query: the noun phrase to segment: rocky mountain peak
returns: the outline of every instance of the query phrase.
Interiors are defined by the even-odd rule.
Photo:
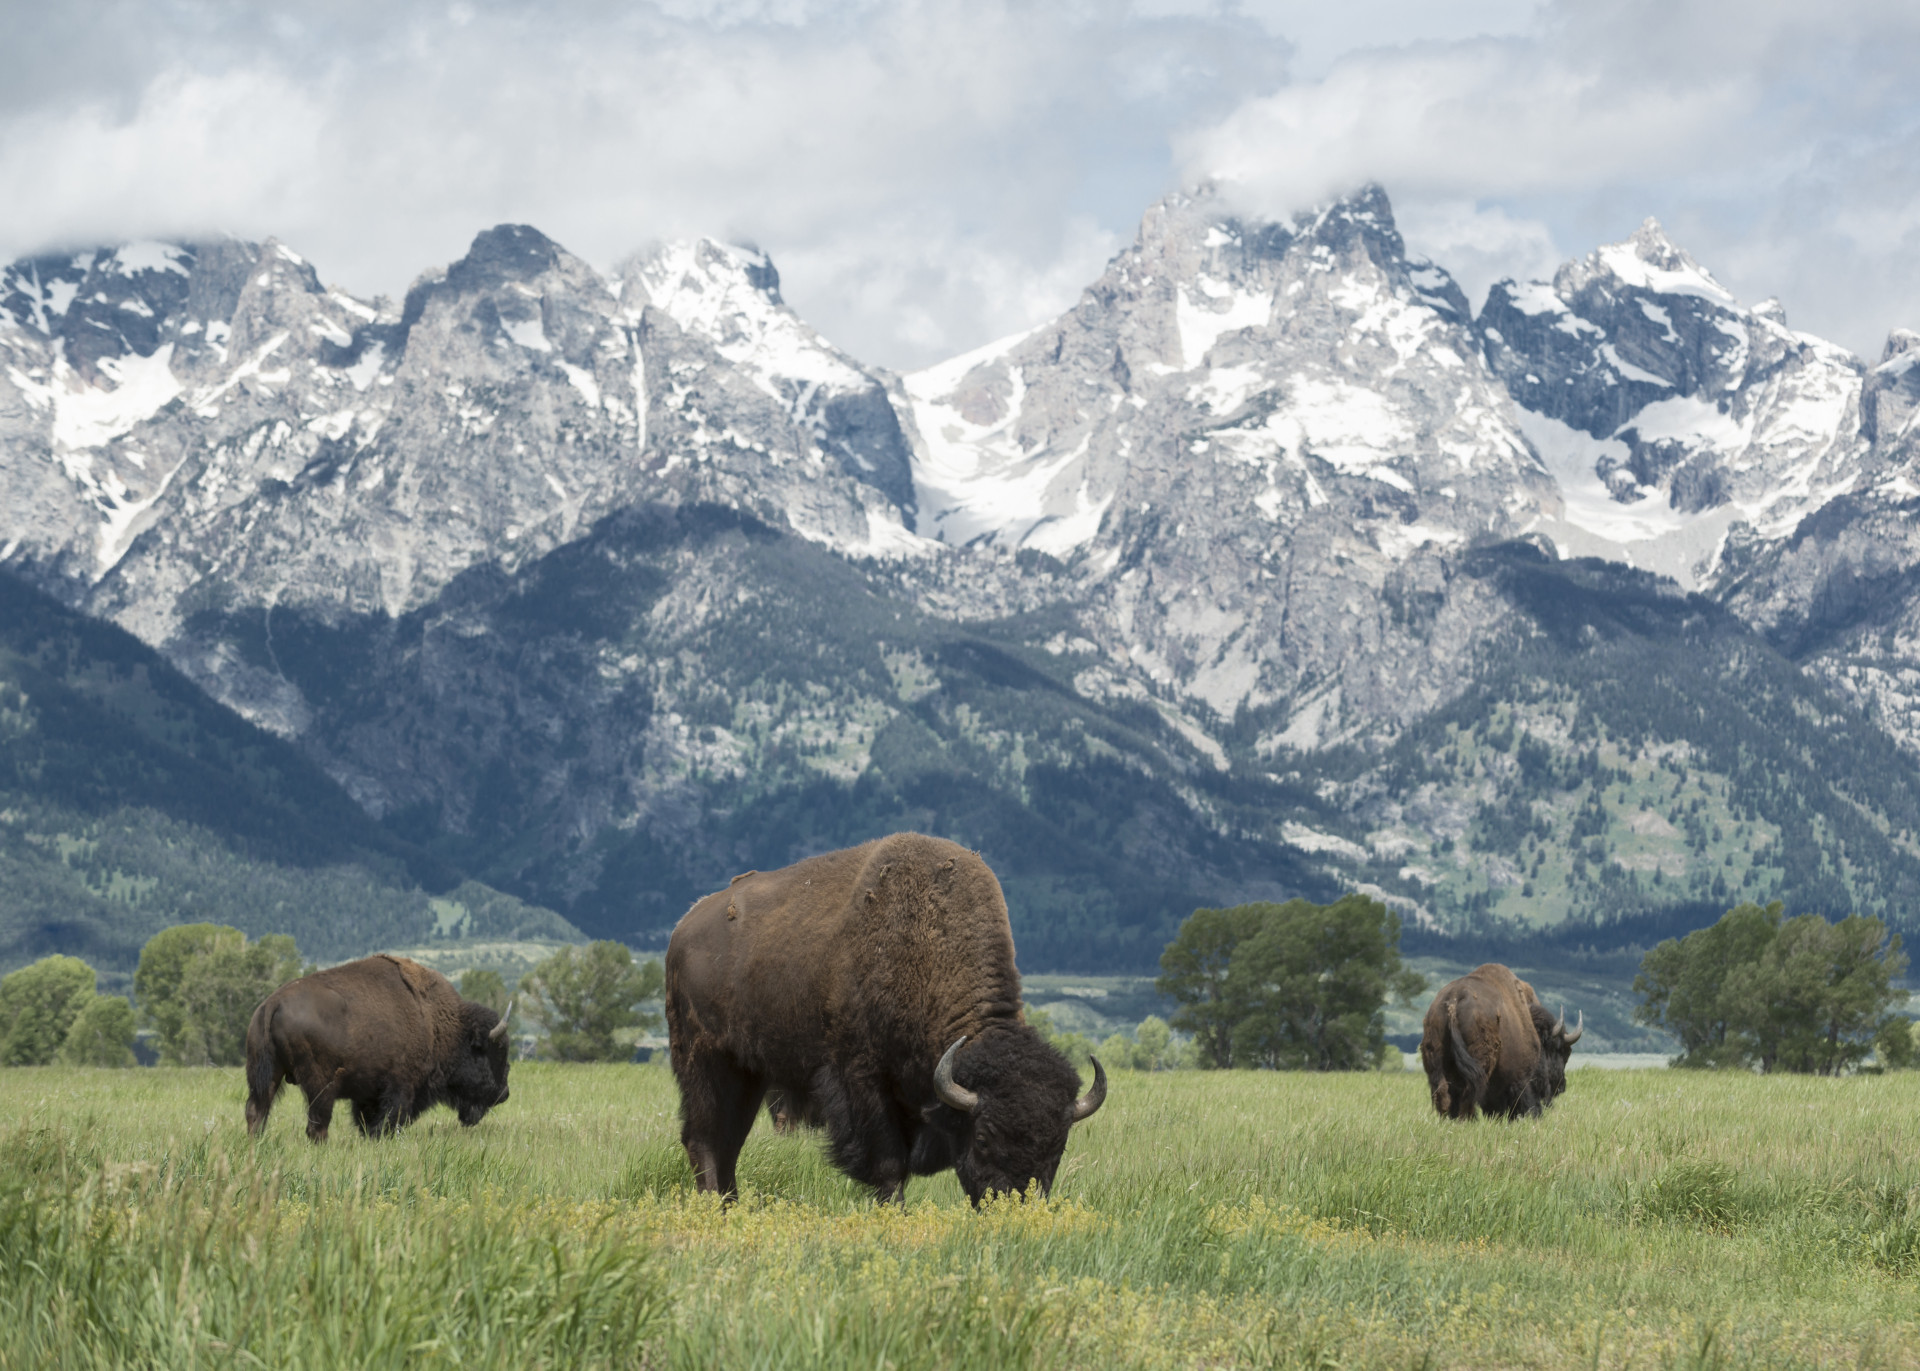
[[[1626,240],[1601,246],[1583,258],[1564,264],[1554,277],[1554,288],[1567,299],[1593,289],[1603,292],[1641,292],[1670,297],[1690,297],[1731,309],[1739,308],[1733,296],[1687,252],[1671,240],[1658,221],[1650,217]]]
[[[1912,459],[1911,437],[1920,408],[1920,332],[1897,328],[1888,335],[1879,363],[1866,375],[1860,404],[1862,433],[1868,440],[1887,449],[1899,448],[1903,466]]]
[[[1564,549],[1656,568],[1690,586],[1715,576],[1729,531],[1744,525],[1742,536],[1782,537],[1797,519],[1860,479],[1864,450],[1857,424],[1862,368],[1846,350],[1791,330],[1776,300],[1746,309],[1651,219],[1631,236],[1563,266],[1550,282],[1496,283],[1477,322],[1488,362],[1518,403],[1529,439],[1549,464],[1567,502],[1565,514],[1541,526]]]
[[[531,282],[546,273],[560,268],[566,254],[557,244],[533,227],[519,224],[501,224],[477,234],[465,257],[447,268],[446,279],[458,289],[475,290],[493,288],[516,281]]]
[[[621,267],[618,288],[623,306],[634,318],[648,305],[667,315],[679,329],[707,340],[732,362],[756,368],[767,376],[861,388],[871,383],[863,368],[824,340],[786,305],[780,294],[778,273],[768,256],[756,249],[703,238],[669,243]]]
[[[1296,235],[1339,254],[1363,253],[1378,267],[1390,271],[1405,261],[1405,249],[1387,194],[1381,186],[1370,183],[1353,194],[1335,200],[1317,210],[1306,212],[1295,218]]]
[[[1481,540],[1513,535],[1550,495],[1544,476],[1509,419],[1506,395],[1484,365],[1458,285],[1432,264],[1407,260],[1384,193],[1374,188],[1286,225],[1241,218],[1212,193],[1174,196],[1148,210],[1137,239],[1064,317],[907,379],[923,527],[947,541],[1053,558],[1080,587],[1083,638],[1135,673],[1225,719],[1246,708],[1274,718],[1272,747],[1312,746],[1368,716],[1396,717],[1444,687],[1409,664],[1447,595],[1446,557]],[[1351,610],[1390,585],[1422,608],[1394,625]],[[1087,690],[1121,689],[1124,676],[1089,667]]]

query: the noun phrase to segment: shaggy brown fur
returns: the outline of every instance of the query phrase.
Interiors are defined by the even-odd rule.
[[[672,1061],[682,1096],[683,1142],[701,1189],[735,1194],[737,1158],[764,1095],[776,1091],[785,1117],[825,1126],[835,1164],[886,1200],[901,1196],[908,1177],[953,1167],[974,1202],[989,1191],[1050,1185],[1065,1145],[1079,1087],[1072,1067],[1025,1024],[1006,905],[997,879],[978,855],[947,841],[916,834],[899,834],[770,872],[749,873],[694,904],[673,933],[665,961],[666,1008]],[[980,1098],[970,1114],[941,1100],[932,1077],[947,1046],[964,1037],[954,1079]]]
[[[438,1102],[452,1104],[464,1125],[475,1125],[492,1106],[507,1100],[508,1044],[493,1010],[462,999],[446,977],[412,960],[383,954],[319,971],[281,986],[254,1011],[247,1033],[248,1132],[258,1135],[284,1082],[291,1078],[307,1098],[309,1139],[325,1141],[336,1101],[351,1100],[355,1122],[364,1134],[385,1134],[407,1123]]]
[[[1538,1115],[1565,1086],[1565,1064],[1574,1039],[1540,1004],[1532,987],[1503,965],[1488,963],[1445,985],[1436,995],[1425,1016],[1420,1052],[1436,1111],[1456,1119],[1472,1118],[1477,1111],[1513,1118]]]

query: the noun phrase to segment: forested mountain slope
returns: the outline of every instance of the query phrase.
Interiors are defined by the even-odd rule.
[[[129,972],[146,937],[172,923],[209,919],[258,933],[292,933],[309,956],[342,959],[382,946],[452,935],[578,937],[559,917],[463,878],[454,867],[382,830],[301,752],[212,702],[153,651],[112,625],[86,619],[0,572],[0,966],[11,966],[55,950],[82,956],[108,972]]]

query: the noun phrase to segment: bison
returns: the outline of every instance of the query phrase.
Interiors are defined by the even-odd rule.
[[[1458,1119],[1472,1118],[1478,1110],[1513,1118],[1538,1115],[1566,1086],[1565,1067],[1572,1048],[1584,1031],[1584,1015],[1572,1031],[1540,1005],[1532,987],[1503,965],[1488,962],[1439,990],[1425,1015],[1420,1052],[1436,1112]]]
[[[307,1099],[307,1137],[317,1142],[326,1140],[336,1101],[351,1100],[355,1123],[364,1135],[384,1135],[408,1123],[437,1103],[454,1106],[462,1124],[471,1127],[508,1096],[508,1020],[486,1006],[462,999],[446,977],[410,959],[383,954],[319,971],[283,985],[256,1008],[247,1031],[248,1133],[258,1135],[285,1080],[293,1079]]]
[[[989,1193],[1050,1190],[1072,1126],[1102,1107],[1108,1084],[1099,1062],[1085,1096],[1074,1068],[1025,1021],[1007,908],[999,883],[979,855],[945,840],[907,832],[812,858],[777,871],[747,873],[692,906],[671,935],[665,961],[665,1003],[672,1063],[682,1099],[682,1140],[700,1189],[735,1196],[737,1158],[764,1096],[775,1090],[787,1117],[824,1126],[833,1163],[884,1201],[903,1198],[908,1177],[952,1169],[975,1206]]]

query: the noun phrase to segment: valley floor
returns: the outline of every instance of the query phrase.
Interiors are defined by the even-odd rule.
[[[517,1066],[511,1101],[469,1132],[440,1110],[392,1141],[360,1140],[340,1110],[331,1144],[305,1143],[298,1095],[285,1096],[259,1144],[244,1135],[239,1071],[0,1070],[0,1366],[1000,1367],[1920,1365],[1920,1073],[1832,1080],[1657,1072],[1576,1072],[1569,1095],[1534,1123],[1456,1125],[1433,1117],[1418,1074],[1115,1073],[1109,1105],[1075,1132],[1053,1201],[969,1211],[950,1175],[913,1184],[906,1209],[879,1209],[823,1162],[817,1138],[756,1131],[740,1169],[749,1194],[729,1213],[692,1194],[678,1146],[673,1081],[661,1066]]]

